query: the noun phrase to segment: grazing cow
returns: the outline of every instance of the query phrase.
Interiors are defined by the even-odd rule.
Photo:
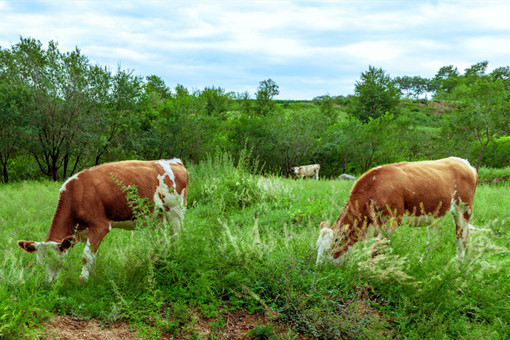
[[[179,159],[144,161],[125,161],[102,164],[80,172],[69,178],[61,187],[58,204],[46,240],[42,242],[26,241],[18,240],[18,245],[26,251],[31,253],[37,251],[37,260],[40,264],[50,248],[56,255],[61,255],[76,242],[82,242],[86,243],[83,254],[83,266],[80,279],[85,282],[95,267],[95,255],[102,240],[112,228],[131,229],[135,227],[133,212],[126,197],[126,190],[123,186],[135,186],[140,197],[147,198],[151,204],[150,211],[162,222],[168,221],[172,223],[176,229],[181,229],[184,215],[188,189],[188,177],[187,170]],[[51,268],[47,266],[47,278],[51,281],[59,275],[59,268]]]
[[[315,179],[318,180],[319,176],[320,164],[312,164],[314,165],[309,165],[293,167],[291,169],[296,175],[302,179],[306,176],[315,176]]]
[[[355,243],[365,238],[368,227],[375,227],[377,233],[386,222],[389,231],[393,230],[402,220],[406,213],[413,217],[428,216],[439,217],[443,216],[450,210],[453,214],[456,226],[456,235],[459,259],[463,260],[465,254],[475,191],[478,179],[477,171],[465,160],[453,157],[433,161],[405,162],[385,165],[370,170],[355,182],[348,201],[333,226],[329,228],[326,222],[321,222],[321,229],[317,244],[318,255],[317,262],[319,263],[325,258],[332,258],[342,264],[346,254]]]

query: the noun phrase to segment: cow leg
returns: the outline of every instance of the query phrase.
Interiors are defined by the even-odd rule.
[[[465,254],[467,246],[467,242],[469,234],[469,222],[471,215],[472,208],[468,204],[464,203],[459,199],[459,203],[451,206],[451,210],[453,214],[456,226],[456,237],[458,252],[458,259],[463,261]]]
[[[111,229],[110,223],[107,221],[102,221],[94,224],[89,224],[87,241],[84,249],[82,258],[83,264],[82,271],[80,277],[80,281],[84,282],[88,281],[90,274],[94,272],[95,268],[96,260],[96,254],[100,244],[102,240]]]

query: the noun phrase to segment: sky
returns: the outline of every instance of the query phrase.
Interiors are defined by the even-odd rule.
[[[179,83],[192,91],[214,86],[237,93],[248,92],[253,98],[260,82],[270,78],[280,87],[279,99],[308,99],[327,94],[334,96],[353,94],[355,83],[370,66],[381,68],[390,76],[410,76],[433,77],[442,66],[453,65],[462,73],[468,67],[486,59],[489,63],[489,71],[497,67],[510,65],[510,1],[426,1],[398,0],[321,1],[177,0],[173,1],[53,0],[42,1],[0,0],[0,48],[9,49],[20,41],[20,37],[38,39],[46,49],[49,41],[57,42],[61,53],[79,48],[92,64],[107,66],[114,72],[120,67],[142,77],[157,75],[172,89]]]

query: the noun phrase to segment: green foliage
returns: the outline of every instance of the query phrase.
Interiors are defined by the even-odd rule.
[[[400,93],[391,79],[382,69],[369,66],[369,69],[361,74],[361,79],[355,83],[355,95],[353,99],[352,115],[363,122],[367,122],[371,118],[376,119],[387,113],[397,113],[398,106],[400,97]]]
[[[23,148],[30,153],[43,174],[54,180],[66,177],[79,169],[85,159],[96,165],[104,154],[122,134],[122,122],[127,113],[132,111],[140,93],[140,79],[127,72],[120,70],[113,76],[106,68],[90,65],[87,57],[81,54],[79,49],[64,53],[59,51],[57,43],[51,41],[45,50],[40,42],[29,38],[21,38],[19,43],[12,46],[10,50],[2,50],[2,83],[9,88],[24,91],[26,98],[17,106],[30,125],[18,130],[12,131],[16,138],[24,141]]]
[[[255,111],[259,114],[263,115],[267,114],[273,110],[275,106],[274,105],[273,98],[279,94],[279,87],[273,80],[269,78],[269,79],[261,81],[258,88],[256,95],[256,102]]]
[[[487,168],[483,167],[478,170],[479,180],[480,182],[488,184],[491,183],[495,184],[498,183],[503,183],[506,181],[510,180],[510,167],[502,168]]]
[[[274,328],[272,324],[268,324],[266,325],[260,325],[256,326],[246,334],[252,339],[261,340],[271,339],[274,339]]]
[[[300,108],[296,109],[289,108],[281,112],[273,112],[263,116],[241,117],[233,126],[229,138],[236,147],[233,154],[237,155],[244,147],[248,148],[264,166],[265,172],[289,175],[291,167],[300,165],[316,163],[316,153],[322,133],[326,128],[330,121],[323,116],[315,107],[311,109],[304,109]]]
[[[510,166],[510,136],[501,136],[503,137],[496,138],[490,143],[488,144],[487,148],[484,152],[481,162],[488,167],[501,168]],[[475,150],[476,154],[479,149],[478,144]]]
[[[452,65],[447,65],[449,66],[444,66],[439,69],[432,81],[432,89],[436,94],[436,98],[440,97],[442,93],[448,93],[452,91],[458,83],[460,74],[457,68]]]
[[[431,80],[417,76],[412,77],[410,76],[403,76],[401,77],[395,77],[393,81],[395,85],[400,91],[404,95],[409,98],[410,97],[418,98],[424,94],[431,90]]]
[[[488,76],[479,76],[474,70],[472,74],[468,75],[462,85],[458,85],[452,93],[452,96],[457,99],[458,109],[445,117],[442,131],[444,135],[455,149],[467,148],[470,144],[465,141],[476,141],[478,145],[478,152],[476,158],[476,168],[479,168],[485,151],[491,141],[498,137],[509,133],[510,119],[508,114],[510,107],[508,103],[510,98],[510,93],[507,89],[508,85],[504,79],[495,79]]]
[[[355,244],[343,266],[316,265],[315,245],[320,221],[336,219],[349,194],[353,182],[327,180],[303,181],[253,175],[246,154],[238,164],[229,155],[219,153],[189,168],[190,180],[189,205],[182,232],[176,236],[166,228],[156,227],[140,228],[133,232],[112,230],[99,248],[96,273],[85,286],[78,283],[83,245],[79,244],[69,251],[64,271],[55,284],[45,283],[43,268],[35,263],[35,255],[23,253],[16,244],[17,239],[42,239],[47,231],[58,196],[59,182],[24,182],[0,186],[0,235],[0,312],[2,337],[36,337],[39,328],[50,314],[68,314],[83,318],[97,318],[106,325],[122,320],[137,328],[142,338],[159,338],[163,333],[179,337],[188,332],[203,337],[194,327],[198,313],[210,324],[211,334],[217,334],[225,324],[225,314],[230,310],[242,309],[251,313],[265,312],[280,315],[278,323],[292,329],[284,336],[276,335],[277,323],[255,326],[252,337],[295,338],[297,333],[319,338],[363,338],[386,337],[433,338],[504,338],[510,330],[508,274],[510,266],[508,225],[510,217],[506,204],[510,198],[508,183],[491,186],[480,184],[475,195],[473,226],[486,231],[471,231],[466,259],[462,264],[455,259],[456,249],[453,218],[449,215],[433,224],[428,230],[404,225],[391,235],[391,244],[380,243],[377,257],[371,257],[372,240]],[[480,178],[485,178],[486,169],[481,169]]]
[[[190,191],[189,199],[192,205],[202,202],[206,204],[211,204],[219,208],[218,210],[223,211],[234,209],[242,209],[260,200],[261,197],[258,188],[258,181],[256,177],[250,174],[258,172],[257,163],[250,164],[249,155],[245,150],[241,154],[236,167],[230,154],[218,152],[208,156],[201,164],[201,166],[196,168],[192,167],[190,171],[195,171],[202,180],[196,184],[198,185]]]
[[[24,104],[29,98],[29,93],[24,87],[20,86],[10,85],[0,79],[0,163],[2,175],[0,180],[5,183],[9,182],[9,170],[8,166],[17,152],[23,147],[23,139],[27,136],[29,131],[27,115],[28,107]]]
[[[391,114],[385,114],[377,119],[370,119],[364,124],[356,118],[350,118],[330,127],[323,136],[323,143],[319,151],[322,163],[333,165],[332,169],[325,169],[324,173],[336,177],[343,173],[363,173],[377,164],[384,164],[393,162],[406,157],[405,151],[408,149],[409,139],[412,135],[412,125],[401,115],[397,120]]]
[[[488,62],[484,61],[467,68],[463,75],[452,65],[441,68],[432,80],[419,77],[402,76],[391,79],[382,69],[371,66],[356,84],[354,96],[321,95],[311,100],[274,100],[279,93],[278,85],[271,79],[261,81],[253,100],[247,92],[239,94],[228,93],[220,87],[210,86],[200,90],[190,90],[179,84],[171,89],[156,74],[143,78],[119,68],[115,73],[100,65],[92,65],[79,49],[62,53],[54,41],[44,47],[35,39],[21,37],[20,42],[7,49],[0,49],[0,138],[0,161],[3,181],[41,178],[64,179],[80,170],[103,162],[124,159],[153,159],[179,157],[187,163],[197,164],[217,149],[230,153],[235,160],[246,146],[263,166],[263,173],[289,175],[292,166],[320,163],[323,176],[337,176],[343,172],[361,173],[370,167],[393,161],[431,159],[454,155],[469,159],[481,166],[504,166],[505,162],[498,161],[504,145],[495,140],[509,135],[508,95],[510,88],[508,67],[499,67],[486,76]],[[419,97],[432,92],[437,102],[400,100],[400,92],[409,97]],[[472,154],[475,141],[478,145],[478,154]],[[364,125],[359,127],[350,117],[354,117]]]
[[[203,99],[205,103],[205,112],[210,115],[216,116],[220,116],[227,111],[228,106],[228,102],[231,98],[230,94],[226,94],[224,89],[220,88],[215,88],[214,86],[210,88],[206,88],[200,93],[199,98]]]
[[[329,118],[332,122],[336,121],[336,116],[334,108],[334,98],[328,94],[326,95],[320,96],[313,99],[313,100],[319,107],[321,112],[324,116]]]

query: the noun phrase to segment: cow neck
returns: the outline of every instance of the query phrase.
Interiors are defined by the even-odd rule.
[[[332,227],[333,230],[340,230],[349,241],[349,243],[354,243],[359,239],[360,231],[363,235],[369,221],[364,221],[364,216],[367,216],[366,211],[369,204],[369,198],[365,193],[366,189],[362,182],[358,181],[353,188],[349,198],[338,218]]]
[[[65,237],[71,236],[74,234],[76,222],[74,220],[71,215],[70,199],[63,197],[68,193],[65,191],[60,193],[58,204],[50,227],[47,235],[46,242],[51,241],[60,243]]]

